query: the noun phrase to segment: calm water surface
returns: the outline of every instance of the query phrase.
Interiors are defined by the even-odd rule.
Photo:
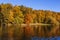
[[[60,40],[60,36],[56,37],[44,38],[45,37],[42,38],[36,37],[32,37],[32,40]]]

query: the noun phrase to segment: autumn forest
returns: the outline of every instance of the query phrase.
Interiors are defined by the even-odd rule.
[[[36,10],[29,7],[26,7],[22,5],[19,6],[17,5],[14,6],[14,5],[7,3],[9,4],[2,4],[4,3],[0,4],[0,39],[3,40],[9,40],[7,39],[14,40],[31,40],[31,37],[37,36],[40,37],[47,37],[56,36],[60,36],[60,12],[56,12],[48,10]]]

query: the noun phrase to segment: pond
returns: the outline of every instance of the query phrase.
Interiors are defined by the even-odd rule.
[[[48,38],[41,37],[43,38],[37,37],[33,37],[30,39],[35,40],[60,40],[60,36],[56,37],[52,37]]]

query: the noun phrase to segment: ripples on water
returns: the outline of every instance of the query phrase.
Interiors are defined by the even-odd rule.
[[[44,37],[42,38],[36,37],[32,37],[32,40],[60,40],[60,35],[59,37],[55,37],[45,38]]]

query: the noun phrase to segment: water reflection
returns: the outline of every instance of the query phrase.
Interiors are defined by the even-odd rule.
[[[43,38],[37,37],[32,37],[32,40],[60,40],[60,36],[56,37],[52,37],[48,38],[42,37]]]

